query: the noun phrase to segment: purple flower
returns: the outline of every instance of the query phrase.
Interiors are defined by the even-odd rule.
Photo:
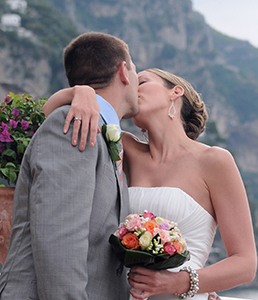
[[[168,224],[164,222],[160,222],[162,223],[159,223],[159,228],[165,230],[169,230],[170,228]]]
[[[6,126],[0,134],[0,141],[3,142],[10,142],[14,141],[10,138],[10,133],[8,131],[8,126],[6,129]]]
[[[29,126],[29,121],[24,121],[22,118],[21,123],[21,128],[22,130],[26,130]]]
[[[4,100],[5,103],[9,103],[11,100],[11,99],[10,95],[6,95],[5,99]]]
[[[13,127],[11,128],[16,128],[18,123],[18,121],[14,121],[12,118],[9,122],[9,126]]]
[[[5,148],[5,145],[1,143],[0,144],[0,153],[2,153]]]
[[[12,114],[16,119],[19,115],[19,110],[15,108],[14,108],[12,112]]]
[[[8,129],[8,125],[3,122],[2,121],[2,126],[0,128],[1,133],[3,131],[5,130],[3,129]]]

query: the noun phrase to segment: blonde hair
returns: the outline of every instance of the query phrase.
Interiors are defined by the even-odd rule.
[[[177,85],[181,86],[184,90],[183,100],[183,104],[181,110],[181,118],[183,122],[184,129],[188,137],[194,140],[196,140],[199,136],[204,130],[208,117],[208,115],[205,104],[202,99],[200,95],[194,89],[190,83],[184,79],[171,73],[155,68],[150,69],[145,70],[152,73],[153,73],[160,77],[164,80],[165,85],[170,89]]]

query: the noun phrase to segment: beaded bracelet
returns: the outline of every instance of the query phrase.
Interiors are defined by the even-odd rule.
[[[175,293],[175,295],[182,299],[186,299],[188,297],[194,297],[194,295],[198,292],[199,288],[199,282],[198,275],[194,269],[193,270],[191,266],[186,266],[188,267],[182,267],[184,268],[180,269],[180,273],[182,271],[186,271],[189,273],[190,277],[190,287],[188,291],[182,294],[179,294]]]

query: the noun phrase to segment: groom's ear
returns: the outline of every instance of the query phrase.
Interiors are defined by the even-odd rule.
[[[119,76],[119,77],[121,81],[124,85],[129,85],[129,75],[126,63],[124,60],[119,66],[118,68]]]

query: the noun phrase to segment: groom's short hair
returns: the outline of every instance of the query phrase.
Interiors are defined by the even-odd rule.
[[[112,80],[113,79],[119,65],[125,60],[128,69],[131,68],[130,62],[131,62],[128,45],[120,39],[108,34],[97,32],[88,32],[90,33],[85,33],[72,40],[66,48],[64,52],[64,65],[69,84],[70,86],[79,85],[89,85],[96,89],[103,88],[109,85]]]

